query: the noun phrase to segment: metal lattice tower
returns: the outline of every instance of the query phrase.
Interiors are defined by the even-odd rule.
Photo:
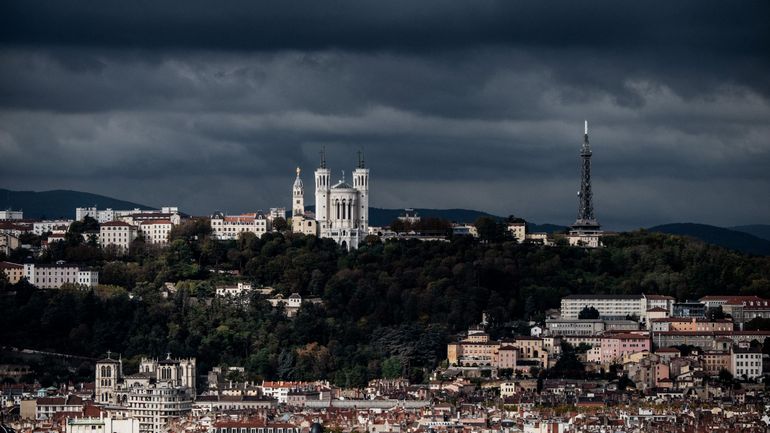
[[[594,214],[591,181],[591,159],[592,153],[589,142],[588,135],[588,122],[585,121],[584,141],[582,145],[580,154],[581,160],[581,181],[580,190],[578,193],[578,216],[573,228],[576,229],[584,229],[597,230],[600,226],[596,219]]]

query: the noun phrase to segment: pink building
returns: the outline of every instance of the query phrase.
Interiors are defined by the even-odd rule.
[[[517,353],[518,351],[516,347],[508,345],[504,345],[498,349],[495,354],[495,366],[500,369],[515,369],[516,367]]]
[[[648,335],[625,333],[601,337],[601,344],[598,353],[599,357],[597,361],[603,364],[610,364],[614,362],[622,362],[623,356],[645,351],[649,352],[651,348],[650,339]]]

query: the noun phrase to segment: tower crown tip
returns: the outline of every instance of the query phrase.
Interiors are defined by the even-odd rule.
[[[584,129],[586,136],[588,133],[588,122],[589,121],[585,120],[584,127],[586,129]]]

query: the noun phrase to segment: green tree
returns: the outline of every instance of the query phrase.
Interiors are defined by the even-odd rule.
[[[403,368],[401,360],[399,357],[391,356],[383,361],[382,366],[382,377],[389,379],[397,378],[402,376]]]
[[[272,222],[272,226],[274,230],[280,232],[284,232],[288,230],[289,228],[288,224],[285,218],[279,217],[275,217]]]
[[[600,314],[598,310],[592,306],[586,306],[579,312],[578,319],[583,320],[594,320],[600,318]]]
[[[505,236],[505,227],[497,219],[483,216],[477,219],[474,224],[478,232],[479,237],[482,241],[489,242],[497,242],[503,240]]]

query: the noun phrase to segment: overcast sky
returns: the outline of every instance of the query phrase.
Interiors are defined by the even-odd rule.
[[[535,222],[569,224],[577,217],[578,161],[584,118],[590,122],[596,216],[607,228],[622,229],[686,221],[728,225],[770,222],[770,2],[663,1],[659,2],[577,1],[276,1],[113,1],[43,2],[25,0],[0,3],[0,187],[28,190],[71,189],[97,193],[150,205],[176,205],[193,214],[289,207],[295,167],[302,166],[304,183],[309,186],[323,145],[335,179],[355,167],[357,150],[362,149],[371,172],[373,207],[471,208],[502,215],[514,214]],[[314,202],[308,187],[306,203]]]

